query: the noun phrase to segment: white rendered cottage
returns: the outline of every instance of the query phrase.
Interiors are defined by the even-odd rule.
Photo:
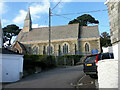
[[[4,48],[2,48],[3,43],[2,42],[2,36],[3,32],[2,34],[1,20],[0,22],[0,82],[15,82],[19,80],[20,80],[21,77],[23,72],[23,55],[18,54],[14,52]]]
[[[15,53],[11,51],[6,49],[2,49],[1,52],[2,50],[2,58],[1,57],[0,59],[2,59],[2,78],[2,82],[15,82],[19,80],[20,80],[21,76],[22,78],[23,68],[23,55],[20,55]]]

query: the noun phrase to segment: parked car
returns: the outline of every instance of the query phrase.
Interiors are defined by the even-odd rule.
[[[84,67],[84,69],[83,70],[86,75],[90,75],[91,78],[97,77],[97,72],[98,74],[97,69],[98,62],[99,60],[110,59],[114,59],[114,57],[113,53],[99,53],[101,54],[96,54],[87,56],[84,61],[84,65],[83,63]]]

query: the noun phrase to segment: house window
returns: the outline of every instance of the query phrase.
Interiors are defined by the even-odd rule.
[[[51,45],[50,51],[50,55],[54,54],[53,53],[53,47]],[[47,53],[49,56],[49,45],[47,48]]]
[[[89,52],[89,46],[87,42],[85,45],[85,52]]]
[[[46,48],[47,47],[43,46],[43,55],[47,54],[46,53]]]
[[[33,48],[33,54],[40,54],[38,52],[38,48],[39,47],[35,46]]]
[[[67,54],[68,52],[68,46],[69,45],[65,44],[63,46],[63,54]]]

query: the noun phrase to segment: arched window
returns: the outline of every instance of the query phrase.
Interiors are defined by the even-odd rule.
[[[67,54],[68,52],[68,46],[69,45],[65,44],[63,46],[63,54]]]
[[[89,52],[89,44],[87,42],[85,45],[85,52]]]
[[[50,51],[50,55],[54,54],[53,53],[53,47],[51,45]],[[47,48],[47,53],[49,56],[49,45]]]
[[[47,47],[43,46],[43,55],[47,54],[46,53],[46,48]]]
[[[39,54],[38,49],[37,45],[36,47],[35,45],[33,48],[33,54]]]
[[[75,43],[75,54],[77,54],[77,45]]]
[[[61,46],[59,44],[58,50],[58,54],[60,57],[61,53]]]

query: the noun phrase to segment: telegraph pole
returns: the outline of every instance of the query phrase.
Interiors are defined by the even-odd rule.
[[[49,57],[51,54],[51,8],[49,8]]]
[[[51,54],[51,18],[52,14],[51,16],[52,12],[50,12],[54,9],[60,4],[61,0],[54,6],[56,7],[51,8],[53,9],[49,8],[49,57]]]

